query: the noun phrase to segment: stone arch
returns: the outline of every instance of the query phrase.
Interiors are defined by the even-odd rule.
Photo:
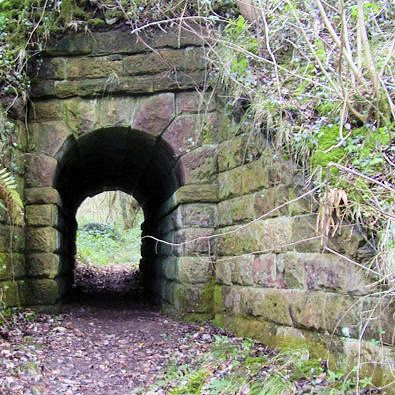
[[[34,97],[30,113],[30,151],[26,156],[27,239],[27,258],[29,266],[35,269],[30,272],[32,293],[38,295],[37,304],[55,304],[63,299],[71,284],[71,271],[75,249],[75,210],[85,197],[105,190],[120,189],[135,196],[142,206],[145,214],[143,233],[178,244],[191,239],[213,235],[216,222],[216,118],[214,98],[206,103],[207,95],[201,92],[204,82],[204,65],[201,50],[194,41],[186,40],[186,48],[160,49],[158,59],[141,54],[142,48],[129,48],[130,54],[79,57],[80,54],[53,52],[45,61],[38,77],[40,82],[31,90]],[[212,312],[212,241],[201,240],[191,243],[174,246],[157,243],[150,239],[144,239],[141,265],[147,292],[164,307],[182,313],[205,314]],[[121,77],[112,83],[93,72],[99,65],[108,74],[111,67],[120,68],[122,62],[124,68],[143,71],[148,75]],[[148,58],[155,69],[140,65]],[[176,64],[168,73],[169,61]]]
[[[58,160],[54,181],[54,186],[60,196],[62,204],[59,211],[60,220],[56,224],[60,234],[59,247],[59,254],[64,263],[63,271],[65,278],[65,285],[69,287],[72,281],[72,270],[74,261],[76,224],[75,219],[76,210],[86,197],[95,195],[106,190],[121,190],[134,196],[139,202],[144,211],[146,221],[144,232],[156,237],[163,237],[157,232],[158,224],[162,219],[161,207],[166,201],[182,184],[182,166],[176,165],[177,160],[171,147],[161,138],[156,139],[147,133],[124,127],[100,129],[75,139],[74,137],[65,142],[67,148],[62,150],[61,155]],[[143,250],[142,272],[146,274],[146,284],[148,288],[154,279],[155,273],[148,273],[143,263],[155,258],[156,252],[146,246]],[[175,224],[171,223],[171,218],[167,216],[162,223],[172,232]],[[172,251],[168,251],[166,256],[172,256]],[[148,230],[147,223],[151,224]]]

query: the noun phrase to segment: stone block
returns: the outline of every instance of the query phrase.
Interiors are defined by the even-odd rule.
[[[253,285],[254,282],[253,277],[253,267],[254,255],[242,255],[244,256],[228,257],[216,260],[216,279],[218,284],[233,285]]]
[[[305,289],[305,277],[304,254],[296,253],[290,252],[292,253],[280,254],[278,255],[276,261],[276,265],[278,272],[282,273],[283,279],[285,283],[285,287],[289,289],[298,288]]]
[[[271,185],[278,185],[280,184],[288,186],[294,182],[294,177],[296,173],[296,165],[290,161],[287,161],[276,155],[272,153],[271,157],[268,155],[263,157],[263,160],[268,171],[269,179]]]
[[[25,188],[25,199],[27,204],[52,204],[61,205],[61,199],[59,194],[57,190],[51,187],[44,187],[40,188]]]
[[[267,144],[264,140],[263,136],[259,133],[252,133],[234,137],[225,141],[218,146],[218,163],[219,171],[222,172],[229,170],[255,160],[259,158],[262,155],[268,155],[272,156],[272,151],[266,148]]]
[[[26,206],[26,215],[27,225],[34,226],[56,226],[58,222],[58,207],[53,204],[47,204],[43,205],[32,205]]]
[[[123,67],[122,60],[117,58],[105,57],[72,57],[66,59],[65,70],[66,78],[58,78],[61,79],[70,79],[68,80],[81,79],[104,78],[119,77],[123,75]]]
[[[204,53],[201,48],[189,48],[180,50],[170,49],[161,49],[150,53],[126,57],[123,61],[123,69],[124,73],[130,75],[155,74],[163,72],[186,71],[193,71],[203,69],[205,68],[205,62]]]
[[[291,291],[272,289],[242,288],[241,293],[241,300],[242,312],[246,314],[250,314],[256,317],[261,317],[265,320],[277,323],[283,325],[292,326],[293,324],[289,309],[289,300],[291,296]]]
[[[36,98],[46,98],[55,96],[55,81],[53,80],[45,81],[47,80],[32,80],[31,84],[30,95],[31,97]]]
[[[285,288],[285,283],[283,277],[281,273],[277,271],[277,255],[269,253],[255,256],[252,263],[252,276],[254,284],[266,288]]]
[[[280,252],[289,249],[293,249],[292,243],[293,241],[293,219],[286,217],[277,217],[258,221],[252,224],[253,228],[255,228],[256,240],[257,240],[259,249],[266,252]]]
[[[254,195],[254,206],[255,218],[261,217],[268,218],[275,217],[283,215],[288,215],[289,211],[287,206],[277,209],[279,207],[288,201],[288,188],[282,185],[279,185],[274,187],[258,192]]]
[[[195,285],[187,285],[176,283],[175,282],[173,290],[174,297],[173,298],[175,308],[177,312],[182,313],[208,313],[212,311],[213,307],[213,293],[208,290],[207,286]]]
[[[58,255],[51,253],[37,253],[33,254],[29,254],[26,259],[27,267],[27,272],[30,277],[40,277],[52,279],[58,276],[61,272],[61,268],[60,259]]]
[[[45,80],[45,79],[56,80],[61,80],[66,79],[66,59],[58,57],[59,58],[43,58],[43,61],[38,71],[38,78]]]
[[[207,228],[185,228],[177,231],[174,235],[173,242],[180,245],[172,247],[172,251],[175,255],[180,256],[208,255],[214,254],[215,252],[213,247],[213,243],[211,237],[213,233],[213,229]]]
[[[202,89],[206,85],[207,81],[207,74],[205,70],[201,70],[197,71],[191,71],[185,72],[181,71],[171,72],[163,72],[159,74],[156,74],[149,79],[152,83],[152,91],[158,92],[159,91],[188,90],[186,89]],[[141,75],[138,79],[142,79]]]
[[[218,222],[219,226],[224,226],[253,220],[255,216],[254,204],[255,198],[253,194],[249,194],[251,195],[247,195],[230,199],[218,203]]]
[[[361,234],[356,225],[351,226],[348,224],[340,226],[335,236],[329,239],[328,242],[329,246],[334,250],[340,253],[353,258],[360,261],[359,252],[361,247],[366,247],[366,241],[365,237]],[[372,258],[372,254],[368,252],[368,258]],[[362,258],[366,259],[365,255],[362,251]]]
[[[373,339],[377,341],[381,341],[388,345],[395,346],[395,307],[393,299],[390,294],[380,297],[368,297],[363,300],[363,306],[361,316],[361,323],[365,329],[364,335],[364,339],[370,340]]]
[[[358,330],[360,321],[361,303],[358,299],[347,296],[324,292],[295,290],[291,290],[293,297],[289,301],[289,310],[293,320],[294,326],[314,330],[327,331],[330,333],[335,333],[342,334],[342,328],[346,328],[352,338],[358,336]]]
[[[219,256],[235,256],[253,252],[258,250],[259,246],[256,238],[255,229],[253,226],[249,226],[241,228],[237,226],[228,227],[222,228],[216,231],[217,236],[215,240],[216,240],[216,251]]]
[[[219,174],[218,178],[219,188],[219,199],[223,200],[237,196],[244,195],[256,191],[260,189],[269,187],[269,183],[268,172],[263,162],[259,160],[250,163]]]
[[[25,247],[25,239],[24,228],[20,227],[14,226],[13,227],[8,225],[0,224],[0,252],[22,252]]]
[[[29,144],[32,151],[43,153],[52,157],[55,158],[57,153],[63,145],[68,137],[72,135],[71,131],[63,121],[48,121],[46,122],[34,123],[30,123],[29,129],[30,131],[30,137]]]
[[[5,307],[10,307],[17,306],[21,304],[21,301],[20,294],[17,282],[13,281],[0,281],[0,293],[1,297],[2,305],[5,305]]]
[[[212,92],[198,92],[181,92],[176,94],[176,110],[177,114],[188,113],[206,113],[216,110],[215,97]]]
[[[77,135],[87,133],[97,128],[97,118],[101,111],[110,111],[110,108],[97,108],[97,100],[93,99],[86,99],[75,98],[71,99],[63,100],[63,105],[65,113],[65,122],[72,132]],[[101,103],[102,102],[106,99],[102,99]]]
[[[25,258],[23,254],[17,253],[8,253],[0,252],[0,280],[11,280],[19,278],[25,276]]]
[[[57,160],[49,156],[42,154],[24,154],[25,168],[25,180],[27,188],[36,187],[49,187],[53,185],[55,173],[57,165]]]
[[[44,227],[36,228],[28,227],[26,233],[26,247],[27,251],[48,252],[54,252],[58,250],[60,246],[60,233],[55,229],[51,227]]]
[[[374,288],[370,286],[370,282],[363,270],[344,259],[335,255],[329,254],[317,254],[300,254],[300,261],[302,261],[306,275],[306,288],[310,290],[324,290],[361,295],[368,294],[374,292]]]
[[[177,278],[179,282],[191,284],[200,284],[198,283],[208,284],[212,277],[213,273],[211,260],[207,257],[188,257],[184,256],[177,259],[176,268]]]
[[[92,43],[93,56],[94,55],[125,54],[131,54],[135,53],[148,52],[149,50],[146,44],[145,38],[140,40],[138,35],[131,35],[130,31],[126,30],[125,31],[111,30],[106,32],[94,32],[91,39]]]
[[[55,39],[46,45],[44,52],[45,55],[53,56],[57,56],[68,55],[66,56],[86,55],[90,53],[92,49],[92,37],[88,34],[79,33],[65,36],[60,39]]]
[[[174,204],[190,203],[197,202],[216,202],[218,198],[217,195],[217,185],[211,184],[202,184],[198,185],[189,185],[181,186],[174,194]]]
[[[201,145],[202,140],[200,131],[199,126],[199,117],[196,115],[182,115],[175,118],[174,120],[167,129],[162,135],[162,138],[173,148],[175,155],[180,155],[185,153],[196,147]]]
[[[61,101],[56,100],[43,100],[37,101],[32,103],[29,115],[30,120],[39,121],[39,122],[46,121],[50,121],[59,120],[63,119],[64,115]]]
[[[212,182],[216,176],[217,168],[217,164],[216,147],[212,146],[203,146],[185,154],[180,159],[180,166],[182,167],[185,184],[202,184]]]
[[[315,229],[316,227],[316,214],[307,214],[303,215],[292,217],[292,226],[294,249],[300,252],[320,252],[321,248],[321,239],[319,235],[318,236]]]
[[[180,205],[176,211],[177,219],[176,221],[177,227],[192,227],[207,228],[211,228],[215,227],[216,223],[216,207],[214,204],[204,203],[194,203],[192,204],[184,204]]]
[[[156,136],[160,135],[171,122],[175,115],[175,98],[173,93],[164,93],[141,99],[137,101],[134,112],[134,116],[132,122],[131,127],[141,131],[143,131]]]
[[[61,291],[60,287],[58,283],[61,280],[47,279],[34,279],[26,282],[23,292],[23,296],[24,304],[28,306],[47,305],[51,305],[57,303],[59,299]]]

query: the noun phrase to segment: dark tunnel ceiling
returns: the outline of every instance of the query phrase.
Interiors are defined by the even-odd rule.
[[[182,176],[176,165],[176,158],[171,147],[164,140],[155,138],[151,135],[128,128],[118,128],[114,127],[95,131],[77,139],[72,138],[66,142],[57,158],[59,162],[57,170],[55,184],[62,198],[64,205],[71,209],[75,210],[86,197],[95,195],[106,190],[120,190],[133,195],[137,199],[144,210],[154,210],[169,197],[182,183]]]

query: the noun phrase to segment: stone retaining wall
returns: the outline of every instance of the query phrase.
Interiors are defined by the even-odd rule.
[[[29,295],[29,288],[26,279],[26,269],[24,251],[25,244],[24,225],[14,225],[6,210],[0,210],[0,312],[5,307],[12,305],[19,305],[24,304]],[[24,177],[23,154],[26,144],[26,132],[22,113],[13,114],[12,118],[6,116],[0,102],[0,130],[1,140],[0,144],[1,158],[1,169],[5,168],[13,173],[17,186],[17,192],[23,197],[24,183]]]
[[[375,279],[359,266],[358,259],[365,247],[365,240],[354,227],[345,224],[334,238],[327,240],[329,247],[340,254],[322,253],[321,239],[316,234],[316,205],[311,196],[298,200],[294,200],[303,193],[294,165],[278,156],[262,137],[254,132],[238,134],[239,127],[232,127],[229,120],[218,146],[218,206],[215,275],[215,322],[242,335],[258,338],[266,344],[276,347],[308,347],[311,352],[325,359],[330,355],[331,363],[348,361],[352,367],[356,362],[356,354],[362,353],[361,361],[378,362],[375,366],[377,378],[382,379],[383,370],[394,367],[394,355],[393,347],[375,347],[372,343],[382,342],[389,346],[393,346],[395,335],[394,307],[389,297],[378,299],[381,290],[375,283]],[[339,353],[347,357],[338,360]]]

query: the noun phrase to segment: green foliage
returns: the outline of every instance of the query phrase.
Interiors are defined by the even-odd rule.
[[[12,222],[19,225],[23,223],[24,219],[23,203],[17,190],[17,185],[13,176],[4,168],[0,170],[0,210],[5,210],[7,211]]]
[[[314,393],[340,395],[355,390],[357,382],[356,372],[346,372],[341,370],[333,371],[324,369],[325,361],[312,357],[306,349],[301,348],[278,353],[269,352],[259,344],[247,338],[237,342],[233,339],[226,336],[215,336],[215,340],[210,349],[198,356],[191,356],[190,362],[180,365],[176,359],[170,363],[163,376],[151,389],[161,389],[171,395],[189,394],[234,395],[244,393],[252,395],[279,395],[297,393],[302,385],[307,382],[311,385],[311,389]],[[359,388],[368,390],[372,385],[370,377],[359,380]]]
[[[339,141],[340,135],[339,126],[335,125],[330,127],[326,126],[320,129],[317,135],[317,146],[312,155],[311,160],[312,166],[315,167],[319,166],[322,167],[326,167],[330,162],[341,163],[345,155],[344,147],[338,147],[336,146]]]
[[[141,233],[140,226],[142,219],[142,214],[132,228],[125,230],[119,225],[112,225],[90,222],[89,218],[85,218],[80,222],[80,226],[77,232],[77,258],[81,263],[97,265],[101,266],[111,264],[131,264],[138,267],[140,256]]]

